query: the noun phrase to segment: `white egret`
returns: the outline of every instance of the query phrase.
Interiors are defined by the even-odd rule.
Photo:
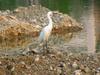
[[[49,21],[47,26],[44,27],[40,33],[39,40],[41,44],[42,42],[43,48],[43,49],[46,48],[47,50],[47,45],[48,39],[51,33],[53,26],[52,27],[53,23],[53,22],[51,18],[53,16],[53,12],[51,11],[50,10],[47,14],[47,17]]]

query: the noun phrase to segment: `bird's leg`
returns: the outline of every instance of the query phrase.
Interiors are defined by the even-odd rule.
[[[43,44],[43,51],[45,48],[45,44]]]
[[[47,42],[46,40],[46,46],[45,44],[46,48],[47,49],[48,49]]]
[[[48,42],[47,40],[45,45],[46,49],[46,52],[49,53],[48,46]]]
[[[44,42],[43,45],[43,52],[46,53],[47,53],[46,48],[46,42]]]

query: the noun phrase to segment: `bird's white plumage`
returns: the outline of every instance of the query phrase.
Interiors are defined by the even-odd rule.
[[[47,42],[52,30],[52,19],[51,18],[53,14],[51,11],[47,13],[47,16],[49,21],[48,25],[44,27],[40,33],[39,40],[42,44],[43,43],[46,41]]]
[[[40,42],[47,41],[48,41],[48,37],[50,36],[52,28],[49,26],[45,26],[47,27],[43,28],[41,32],[39,37],[40,41]]]

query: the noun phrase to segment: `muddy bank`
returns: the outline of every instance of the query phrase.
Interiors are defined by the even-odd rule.
[[[11,55],[10,57],[4,56],[6,57],[2,56],[0,58],[0,75],[42,75],[40,74],[45,75],[43,74],[48,75],[99,75],[100,73],[100,54],[91,55],[91,54],[78,53],[76,54],[64,52],[60,52],[56,50],[56,52],[53,52],[45,54],[38,54],[30,53],[25,55],[15,56],[12,57]]]

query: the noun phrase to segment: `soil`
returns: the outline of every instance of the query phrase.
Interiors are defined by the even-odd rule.
[[[30,52],[26,54],[21,54],[17,56],[1,56],[0,59],[0,75],[99,75],[100,69],[100,54],[94,54],[78,53],[73,53],[63,52],[55,50],[56,51],[52,51],[48,53],[44,53],[36,54],[34,52]]]

